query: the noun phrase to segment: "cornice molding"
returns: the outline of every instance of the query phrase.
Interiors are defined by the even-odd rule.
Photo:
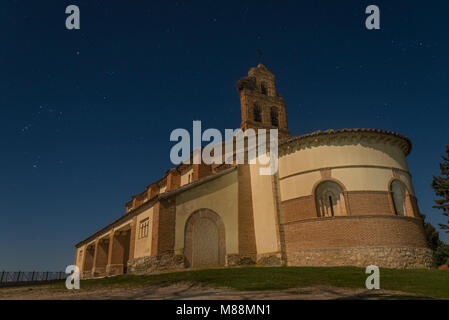
[[[281,157],[299,150],[314,147],[325,145],[346,143],[349,144],[357,144],[365,142],[374,144],[375,143],[383,143],[398,146],[407,156],[410,152],[412,147],[411,141],[405,136],[395,132],[376,129],[355,128],[357,129],[343,129],[335,130],[331,129],[323,131],[319,130],[311,133],[293,137],[280,141],[279,150],[279,156]]]

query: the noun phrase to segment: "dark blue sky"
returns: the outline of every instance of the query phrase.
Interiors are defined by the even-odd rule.
[[[125,201],[162,176],[169,167],[170,131],[179,127],[190,129],[194,120],[202,120],[203,127],[224,129],[240,127],[240,108],[235,82],[257,63],[257,48],[264,50],[263,62],[277,77],[278,90],[286,100],[290,131],[296,135],[320,129],[365,127],[393,130],[408,136],[413,141],[413,150],[408,159],[421,211],[435,224],[444,220],[442,214],[432,208],[434,196],[430,185],[433,174],[438,174],[440,158],[449,139],[449,106],[448,102],[449,46],[448,40],[449,2],[445,1],[221,1],[103,1],[87,0],[21,1],[1,0],[0,10],[0,269],[17,270],[61,270],[73,262],[74,244],[123,214]],[[371,4],[379,5],[381,12],[381,30],[369,31],[365,29],[365,7]],[[77,4],[81,11],[81,30],[70,31],[65,28],[65,6]]]

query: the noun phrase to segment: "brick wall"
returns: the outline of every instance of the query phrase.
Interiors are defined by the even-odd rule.
[[[212,170],[210,165],[204,164],[193,164],[193,182],[210,175],[211,173],[212,175]]]
[[[391,196],[389,192],[377,191],[352,191],[344,193],[346,204],[347,215],[353,216],[370,215],[395,215]],[[282,211],[281,222],[284,223],[305,219],[316,218],[317,214],[316,205],[314,197],[311,195],[285,201],[281,203]],[[410,203],[407,210],[408,216],[412,216],[419,217],[415,213],[417,209],[416,198],[411,196],[409,201]]]
[[[158,185],[157,184],[153,184],[148,187],[149,195],[149,199],[151,199],[159,194],[159,189],[160,189]]]
[[[170,191],[175,189],[179,187],[181,183],[181,176],[179,172],[175,169],[171,169],[173,170],[170,170],[167,176],[167,186],[166,191]]]
[[[350,215],[393,215],[395,214],[391,199],[391,196],[389,192],[375,191],[353,191],[347,192],[348,206],[348,210],[350,211]]]
[[[306,220],[284,224],[284,232],[286,252],[304,249],[322,248],[351,247],[388,246],[409,247],[427,247],[422,224],[422,220],[408,217],[388,216],[348,216],[344,217],[320,218]]]
[[[153,214],[152,246],[151,252],[152,252],[151,256],[156,256],[164,254],[169,254],[173,253],[175,237],[175,201],[170,199],[162,199],[154,205]]]
[[[406,198],[406,209],[407,215],[412,215],[418,218],[420,218],[420,213],[417,201],[417,199],[415,196],[408,194]]]
[[[316,218],[317,214],[314,197],[310,195],[311,196],[307,196],[289,200],[281,203],[282,212],[281,217],[281,223],[285,223],[293,221],[311,218]]]
[[[255,237],[254,220],[252,200],[251,179],[249,165],[240,165],[238,168],[238,221],[239,255],[257,254]]]
[[[242,120],[241,127],[245,130],[249,128],[277,128],[271,124],[271,109],[274,108],[277,114],[278,120],[279,138],[291,136],[288,129],[285,100],[276,92],[275,78],[273,74],[261,64],[255,68],[251,68],[247,76],[238,81],[237,87],[240,94],[241,112],[241,116]],[[256,104],[260,110],[261,122],[255,122],[253,108]],[[267,90],[266,94],[262,93],[261,88],[262,82]]]

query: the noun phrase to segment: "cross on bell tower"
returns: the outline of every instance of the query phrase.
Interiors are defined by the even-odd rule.
[[[237,88],[240,94],[242,123],[240,127],[244,130],[249,128],[258,129],[278,129],[279,138],[285,138],[290,136],[287,122],[286,111],[286,105],[284,100],[276,90],[275,77],[263,64],[259,63],[258,66],[249,70],[248,76],[241,79],[237,82]]]

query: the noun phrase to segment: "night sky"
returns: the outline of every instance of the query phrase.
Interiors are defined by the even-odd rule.
[[[170,162],[170,132],[176,128],[192,129],[192,120],[201,120],[204,128],[238,128],[240,124],[240,107],[235,82],[258,63],[257,48],[263,51],[262,63],[276,75],[278,90],[286,100],[289,125],[292,136],[329,128],[376,128],[396,131],[409,137],[414,145],[408,160],[420,209],[434,225],[444,221],[442,213],[432,208],[434,195],[430,185],[433,174],[438,174],[440,158],[449,139],[449,70],[449,1],[259,1],[103,1],[87,0],[21,1],[1,0],[0,8],[0,270],[62,270],[74,260],[74,244],[125,213],[125,203],[173,166]],[[379,5],[381,13],[381,29],[369,31],[365,28],[365,8],[372,4]],[[81,13],[81,30],[65,29],[65,7],[71,4],[79,5]],[[442,237],[449,241],[448,233]]]

